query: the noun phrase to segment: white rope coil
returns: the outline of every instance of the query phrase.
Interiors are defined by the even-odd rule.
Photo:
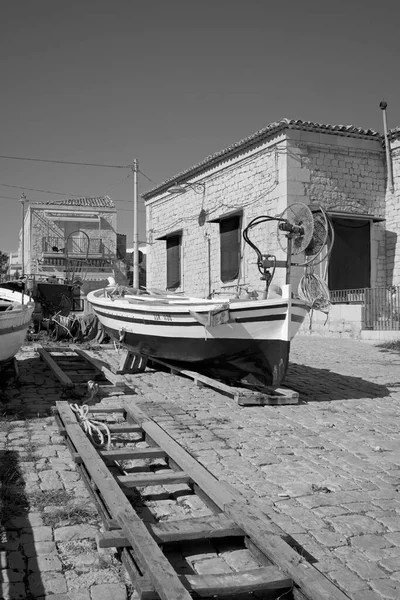
[[[298,296],[312,309],[321,311],[328,315],[331,306],[329,289],[326,283],[322,278],[310,271],[306,271],[305,275],[301,278],[298,289]]]
[[[70,404],[70,408],[76,415],[80,425],[95,446],[100,447],[104,447],[108,450],[111,445],[111,434],[107,425],[103,422],[88,418],[89,408],[85,403],[81,406],[74,404]]]

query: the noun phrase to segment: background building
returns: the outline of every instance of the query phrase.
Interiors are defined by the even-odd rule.
[[[332,218],[335,232],[335,242],[326,275],[329,288],[339,295],[344,291],[400,285],[400,246],[397,240],[400,230],[400,129],[391,131],[393,183],[388,180],[383,136],[377,132],[350,126],[335,126],[284,119],[213,155],[144,194],[149,252],[147,258],[147,285],[202,296],[241,288],[264,289],[256,263],[256,254],[242,239],[243,228],[255,217],[261,215],[277,216],[294,203],[303,203],[312,208],[322,206]],[[278,260],[286,258],[278,240],[276,221],[272,221],[252,230],[251,237],[263,253],[275,255]],[[303,270],[294,268],[291,275],[295,290]],[[283,269],[277,269],[274,282],[282,285],[285,275]]]

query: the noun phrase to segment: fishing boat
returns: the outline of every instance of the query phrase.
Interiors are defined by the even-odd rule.
[[[139,355],[185,365],[190,364],[191,369],[232,381],[254,383],[275,388],[284,380],[289,360],[290,342],[294,338],[310,309],[326,307],[330,299],[319,294],[320,283],[311,278],[309,268],[303,283],[303,294],[294,296],[290,282],[292,265],[308,267],[318,262],[332,232],[331,224],[323,208],[313,212],[303,203],[293,203],[279,216],[262,215],[252,220],[243,232],[244,239],[257,253],[257,266],[266,287],[261,295],[254,294],[243,298],[238,295],[225,298],[202,299],[172,294],[122,288],[113,282],[106,288],[90,292],[87,297],[104,329],[127,349]],[[254,227],[271,220],[277,221],[279,235],[284,236],[285,260],[279,260],[269,253],[263,254],[249,237],[249,233]],[[271,283],[277,266],[286,268],[286,283],[280,287]],[[294,263],[293,258],[301,254],[300,262]]]
[[[105,330],[114,338],[134,353],[171,362],[190,363],[192,369],[203,371],[229,378],[240,378],[251,374],[265,385],[278,386],[285,374],[288,362],[290,341],[298,330],[308,311],[308,307],[303,302],[290,298],[290,286],[283,286],[283,295],[269,299],[252,299],[228,298],[224,301],[200,299],[169,294],[162,295],[147,293],[138,295],[134,290],[124,290],[122,294],[106,289],[90,292],[87,297]]]
[[[0,288],[0,368],[10,362],[18,352],[24,342],[34,309],[34,303],[28,296],[16,291],[4,288]]]

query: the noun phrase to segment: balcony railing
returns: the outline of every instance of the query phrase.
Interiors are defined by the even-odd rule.
[[[63,237],[43,237],[42,242],[42,252],[45,254],[56,255],[61,253],[63,254],[67,251],[69,255],[82,255],[87,256],[100,255],[104,255],[105,249],[103,242],[100,238],[92,238],[88,241],[86,238],[74,237],[69,238],[67,242]],[[68,244],[66,249],[66,243]]]
[[[365,292],[365,288],[360,288],[356,289],[336,290],[330,291],[330,300],[332,304],[341,304],[345,303],[349,304],[360,303],[364,302]]]
[[[390,286],[383,288],[366,288],[346,290],[335,290],[330,292],[330,299],[332,304],[361,304],[363,307],[363,329],[382,330],[400,330],[400,286]]]

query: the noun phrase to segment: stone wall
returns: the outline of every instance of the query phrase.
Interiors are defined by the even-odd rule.
[[[394,187],[393,192],[388,185],[386,205],[386,243],[387,265],[387,285],[400,285],[400,242],[399,238],[400,234],[400,137],[391,141],[392,160]]]
[[[378,218],[385,218],[385,175],[384,150],[379,141],[298,131],[290,131],[291,138],[288,165],[288,202],[303,202],[322,206],[325,210],[351,213],[368,214]],[[371,224],[371,287],[386,286],[386,256],[385,225],[384,221]]]
[[[218,223],[199,224],[199,216],[202,210],[206,211],[208,220],[216,219],[239,209],[243,210],[243,229],[256,215],[278,215],[290,205],[298,202],[320,205],[327,210],[357,214],[367,214],[383,219],[388,217],[385,202],[385,154],[380,140],[292,129],[288,129],[275,138],[203,173],[198,180],[205,184],[204,193],[198,193],[188,188],[184,194],[162,194],[146,201],[147,235],[151,248],[148,258],[148,287],[166,288],[166,241],[158,239],[175,231],[182,231],[182,282],[178,291],[204,296],[213,291],[230,291],[239,286],[262,291],[264,286],[257,268],[255,252],[243,242],[241,274],[237,280],[224,284],[220,280],[220,244]],[[386,234],[386,223],[382,221],[371,224],[371,286],[385,286],[390,275],[390,259],[394,263],[395,247],[393,238]],[[275,254],[278,259],[285,259],[285,253],[278,243],[276,221],[252,229],[250,236],[263,253]],[[400,230],[400,214],[394,202],[388,208],[391,212],[390,222]],[[292,282],[296,290],[303,268],[293,268]],[[273,282],[279,284],[284,283],[284,270],[277,269]],[[399,146],[399,162],[395,176],[400,190],[400,150]]]
[[[242,240],[242,266],[239,278],[224,285],[220,278],[220,243],[218,222],[209,222],[238,210],[243,209],[243,228],[255,217],[261,215],[275,215],[286,207],[286,168],[287,152],[286,141],[282,137],[242,155],[207,173],[200,179],[206,186],[201,193],[188,188],[184,194],[164,194],[146,203],[147,237],[150,243],[150,251],[148,257],[148,287],[166,288],[166,241],[157,239],[175,231],[182,231],[182,282],[179,291],[194,295],[206,296],[214,290],[218,292],[230,291],[239,286],[262,291],[264,286],[256,265],[256,253]],[[276,222],[272,222],[253,229],[251,236],[262,251],[276,254],[283,258],[282,250],[278,247]],[[207,212],[207,221],[203,224],[199,217],[202,210]]]

